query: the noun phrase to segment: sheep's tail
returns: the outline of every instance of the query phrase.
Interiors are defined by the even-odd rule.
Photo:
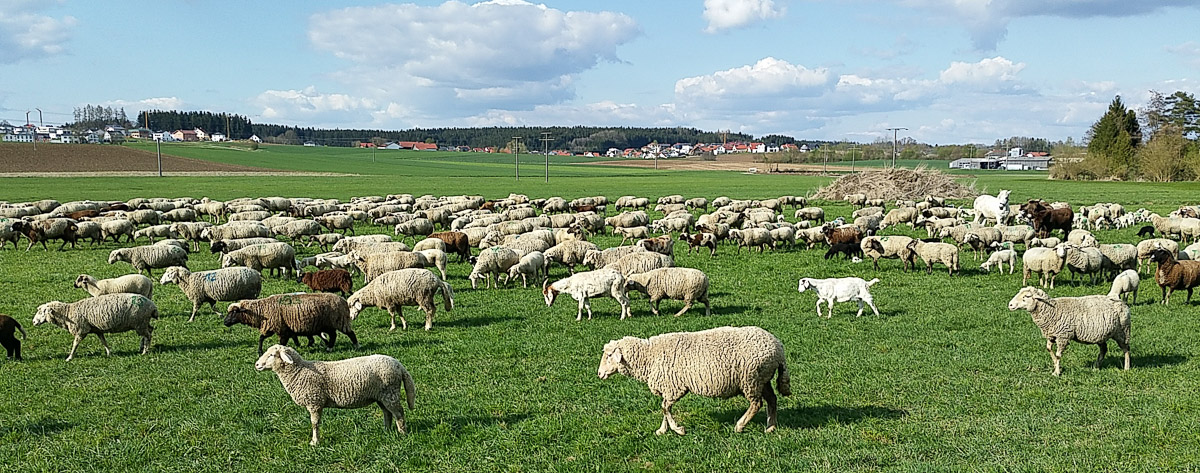
[[[441,281],[441,284],[445,308],[448,311],[453,310],[454,305],[453,296],[454,296],[453,291],[449,283],[445,281]]]
[[[790,378],[786,364],[786,360],[781,360],[777,370],[776,388],[780,395],[785,396],[790,396],[792,393],[790,385]]]
[[[17,330],[21,333],[22,337],[22,339],[27,339],[27,334],[25,330],[21,325],[19,322],[14,319],[13,320],[16,325]]]
[[[405,369],[403,377],[403,384],[406,396],[407,404],[409,409],[415,409],[415,384],[410,374]]]
[[[870,287],[879,282],[881,281],[877,278],[874,278],[866,283],[868,287]]]

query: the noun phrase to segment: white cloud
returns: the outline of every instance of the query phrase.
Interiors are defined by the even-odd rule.
[[[1027,66],[1023,63],[1015,63],[1003,57],[998,56],[991,58],[986,58],[974,63],[970,63],[955,61],[946,69],[939,74],[939,83],[949,86],[960,85],[971,87],[980,90],[989,90],[997,92],[1007,91],[1012,92],[1019,91],[1021,86],[1017,81],[1017,74]]]
[[[135,112],[149,110],[178,110],[184,108],[184,101],[175,96],[170,97],[161,97],[149,98],[138,100],[115,100],[104,102],[103,105],[113,107],[120,107],[130,109],[129,112]]]
[[[725,106],[737,108],[746,108],[758,106],[761,99],[772,101],[781,98],[820,95],[827,87],[830,75],[827,68],[809,69],[801,65],[794,65],[784,60],[768,57],[753,64],[716,72],[708,75],[684,78],[677,81],[675,85],[676,100],[686,103],[704,103],[710,106]]]
[[[742,27],[761,20],[766,20],[783,16],[784,10],[775,6],[773,0],[705,0],[702,16],[708,23],[705,33],[713,33],[728,29]]]
[[[66,49],[65,43],[70,39],[71,31],[79,21],[71,16],[56,18],[35,12],[39,9],[45,7],[44,3],[29,1],[5,1],[0,3],[0,39],[0,63],[14,63],[24,60],[56,55],[64,53]]]
[[[264,119],[278,123],[311,123],[316,122],[327,124],[362,122],[379,111],[373,101],[344,94],[324,94],[317,91],[313,86],[300,90],[269,90],[262,93],[253,100],[254,104],[262,109],[260,113]]]
[[[1200,43],[1193,41],[1188,41],[1181,44],[1168,46],[1163,48],[1168,52],[1176,55],[1184,59],[1189,64],[1193,66],[1200,66]]]

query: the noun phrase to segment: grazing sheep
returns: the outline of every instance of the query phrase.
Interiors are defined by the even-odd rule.
[[[201,305],[207,303],[215,314],[221,314],[216,307],[215,302],[228,302],[259,297],[262,285],[260,273],[244,266],[191,273],[187,268],[175,266],[167,269],[160,280],[160,284],[176,284],[193,305],[188,322],[193,322]]]
[[[885,228],[899,224],[906,223],[912,226],[919,215],[918,211],[915,208],[909,207],[899,208],[890,210],[884,217],[880,224],[880,228]]]
[[[205,222],[179,222],[171,224],[170,229],[177,237],[191,242],[191,251],[199,251],[199,243],[204,240],[201,236],[204,229],[212,226],[212,224]]]
[[[133,235],[135,240],[139,238],[147,238],[152,244],[156,238],[162,238],[173,239],[179,237],[172,229],[172,224],[163,224],[161,225],[151,226],[135,231]]]
[[[32,322],[35,326],[50,322],[65,329],[73,335],[74,339],[66,360],[71,361],[79,344],[88,333],[95,333],[105,348],[106,355],[112,355],[104,334],[135,331],[142,337],[141,346],[141,354],[146,354],[150,347],[153,328],[150,324],[150,319],[158,317],[158,311],[153,301],[139,294],[120,293],[96,296],[73,303],[54,301],[40,305]]]
[[[1033,238],[1029,240],[1029,248],[1036,247],[1050,248],[1054,248],[1063,242],[1059,238],[1055,237],[1049,237],[1047,238]]]
[[[239,222],[205,228],[201,233],[201,237],[211,242],[215,242],[221,240],[231,240],[249,238],[273,238],[274,234],[270,228],[256,222]]]
[[[1127,269],[1116,276],[1113,281],[1112,286],[1108,295],[1111,299],[1126,299],[1130,303],[1136,303],[1138,288],[1140,282],[1140,278],[1137,271],[1133,269]],[[1132,294],[1132,299],[1127,299],[1125,294]]]
[[[340,292],[344,297],[352,293],[352,280],[349,272],[341,269],[331,269],[312,272],[306,272],[302,273],[298,281],[308,287],[313,291],[320,292]]]
[[[1003,273],[1003,267],[1006,262],[1009,266],[1009,274],[1013,274],[1015,270],[1016,256],[1016,252],[1011,249],[1006,249],[1004,250],[996,251],[983,263],[979,266],[986,272],[990,272],[990,269],[994,266],[999,266],[999,273]]]
[[[673,256],[674,239],[668,234],[653,238],[639,240],[636,244],[636,246],[640,246],[648,251],[657,253],[668,256]]]
[[[110,279],[98,280],[88,274],[80,274],[74,282],[74,287],[85,289],[92,297],[106,294],[127,293],[139,294],[149,299],[152,295],[153,289],[153,281],[147,277],[140,274],[132,274]]]
[[[339,331],[347,335],[357,350],[359,346],[352,324],[349,307],[346,300],[336,294],[322,293],[309,294],[301,293],[279,294],[259,299],[244,299],[229,305],[224,322],[225,327],[241,324],[260,329],[258,352],[262,354],[262,342],[272,335],[277,333],[281,344],[286,345],[289,340],[296,339],[300,336],[328,335],[326,342],[327,351],[332,351],[337,335]]]
[[[372,235],[367,235],[348,237],[343,237],[333,246],[332,251],[342,252],[343,254],[366,247],[382,243],[393,243],[391,236],[380,234],[374,234]],[[407,244],[404,248],[407,249]]]
[[[423,266],[428,267],[432,266],[437,268],[443,279],[446,279],[446,271],[448,258],[445,252],[439,249],[429,248],[431,249],[417,250],[413,252],[420,254],[425,259]]]
[[[344,235],[337,233],[324,233],[311,236],[306,247],[311,247],[315,242],[322,251],[327,251],[330,246],[334,245],[344,237]]]
[[[648,295],[653,315],[659,315],[658,305],[662,299],[681,300],[686,304],[675,316],[680,316],[690,309],[695,300],[705,304],[706,316],[711,315],[711,309],[708,298],[709,279],[704,272],[696,269],[671,267],[656,269],[641,273],[630,275],[626,278],[625,286],[627,290],[631,289]]]
[[[446,249],[446,245],[443,240],[436,238],[425,238],[415,243],[412,248],[412,251],[417,252],[428,249],[436,249],[444,252]]]
[[[794,217],[799,220],[809,220],[821,224],[825,223],[825,213],[823,209],[819,207],[805,207],[795,211]]]
[[[1091,284],[1095,284],[1097,276],[1102,272],[1104,257],[1098,248],[1090,247],[1080,247],[1073,244],[1064,244],[1067,249],[1066,265],[1070,272],[1073,281],[1076,274],[1089,275]]]
[[[103,241],[111,238],[115,242],[119,242],[121,237],[126,236],[129,242],[135,241],[136,225],[132,221],[125,219],[117,219],[101,222],[101,234]]]
[[[604,268],[617,270],[627,277],[633,274],[643,273],[655,269],[675,266],[674,265],[673,259],[668,256],[653,252],[646,251],[644,252],[635,252],[624,256],[614,262],[607,264]]]
[[[1063,268],[1066,262],[1066,255],[1067,249],[1066,245],[1059,245],[1054,248],[1030,248],[1022,255],[1023,275],[1022,285],[1026,285],[1031,274],[1035,272],[1040,273],[1040,286],[1053,289],[1055,277]]]
[[[730,238],[736,240],[739,254],[742,247],[752,248],[757,247],[760,253],[764,252],[767,247],[771,245],[773,241],[768,230],[760,228],[751,228],[742,230],[735,229],[730,231]]]
[[[1094,235],[1089,231],[1081,229],[1074,229],[1069,232],[1066,240],[1066,243],[1082,247],[1097,247],[1098,243]]]
[[[271,228],[274,235],[279,236],[283,236],[293,241],[298,241],[303,237],[307,237],[311,238],[324,232],[323,228],[318,222],[311,220],[296,220]]]
[[[359,250],[355,250],[348,254],[364,276],[364,283],[368,283],[375,278],[387,272],[400,269],[421,268],[426,267],[428,262],[421,254],[408,251],[395,251],[372,253],[364,253]]]
[[[935,263],[944,264],[948,269],[948,274],[953,275],[955,271],[959,271],[959,255],[958,248],[954,245],[946,243],[934,242],[926,242],[919,240],[910,241],[908,248],[922,259],[925,263],[927,267],[927,273],[932,275],[932,268]]]
[[[602,250],[590,250],[585,253],[582,264],[590,268],[595,269],[602,268],[612,263],[629,254],[637,252],[646,252],[645,248],[638,246],[619,246]]]
[[[772,378],[776,378],[776,386],[781,396],[791,395],[790,381],[783,344],[777,337],[758,327],[724,327],[696,332],[667,333],[644,339],[628,336],[605,344],[597,375],[603,380],[617,372],[646,383],[651,392],[662,397],[663,422],[655,434],[665,434],[668,428],[682,436],[686,430],[677,424],[671,412],[672,405],[689,392],[702,396],[724,399],[739,395],[744,395],[751,404],[735,425],[735,431],[741,433],[766,400],[768,414],[766,433],[775,431],[777,416],[777,397],[770,384]]]
[[[1113,339],[1124,352],[1124,370],[1130,369],[1130,342],[1131,328],[1129,307],[1119,300],[1110,299],[1107,295],[1049,298],[1044,291],[1033,287],[1023,287],[1008,304],[1009,311],[1023,309],[1029,311],[1034,322],[1047,340],[1046,349],[1051,352],[1054,366],[1053,375],[1058,377],[1061,373],[1060,360],[1070,341],[1099,345],[1099,355],[1094,367],[1099,368],[1107,352],[1107,340]]]
[[[401,241],[408,237],[412,237],[416,241],[416,236],[426,236],[431,235],[434,231],[434,225],[433,221],[427,218],[414,218],[414,219],[398,224],[394,227],[394,235],[403,235]]]
[[[312,430],[310,445],[317,446],[319,442],[319,426],[322,410],[327,407],[344,408],[358,408],[376,404],[382,408],[385,428],[390,428],[394,420],[397,431],[402,434],[406,432],[406,421],[403,407],[406,399],[409,410],[415,408],[415,386],[411,376],[402,364],[392,357],[379,354],[331,362],[309,361],[302,359],[294,349],[281,345],[273,345],[255,362],[255,369],[261,371],[269,369],[275,372],[284,389],[296,404],[306,407],[309,411]]]
[[[1137,269],[1138,265],[1136,246],[1129,244],[1102,244],[1097,248],[1103,257],[1102,264],[1102,270],[1108,272],[1114,276],[1121,271],[1129,269]]]
[[[915,265],[915,254],[908,248],[914,239],[906,236],[893,235],[889,236],[872,236],[864,238],[857,247],[859,256],[870,257],[873,261],[874,270],[879,270],[878,260],[882,258],[902,260],[904,270],[907,271]],[[853,243],[842,243],[846,245],[853,245]],[[846,253],[849,257],[854,255]]]
[[[485,281],[485,289],[499,285],[498,279],[500,275],[507,275],[509,269],[520,262],[521,255],[511,249],[501,246],[494,246],[480,252],[479,256],[475,259],[473,268],[468,278],[471,282],[473,290],[477,288],[477,282],[481,279]]]
[[[0,314],[0,346],[5,347],[7,359],[18,360],[23,360],[20,349],[21,343],[15,336],[15,332],[20,331],[22,338],[27,338],[27,333],[17,320],[7,315]]]
[[[1137,233],[1137,237],[1141,238],[1147,236],[1154,238],[1155,234],[1155,227],[1147,225],[1149,226],[1142,226]]]
[[[354,229],[354,218],[347,214],[334,214],[332,215],[323,215],[313,219],[318,223],[331,231],[342,230],[342,233],[356,233]]]
[[[833,222],[828,222],[820,227],[824,233],[826,242],[830,245],[841,243],[849,243],[860,244],[865,235],[861,229],[852,225],[839,225],[836,220]]]
[[[261,273],[265,269],[270,270],[272,274],[278,273],[279,277],[285,277],[298,271],[295,250],[290,244],[283,242],[253,245],[227,253],[221,259],[221,267],[226,268],[237,266],[245,266]]]
[[[256,237],[254,238],[248,238],[224,240],[215,241],[210,243],[210,253],[220,253],[224,254],[254,245],[275,243],[280,241],[274,238]]]
[[[456,231],[447,231],[428,234],[428,238],[435,238],[443,241],[446,247],[443,251],[459,255],[459,262],[466,262],[471,256],[470,247],[471,249],[470,239],[467,233]]]
[[[442,292],[446,311],[451,311],[454,306],[454,294],[450,285],[426,269],[411,268],[387,272],[376,278],[348,298],[351,319],[355,319],[365,307],[378,307],[388,311],[391,323],[390,330],[396,330],[395,319],[399,316],[403,329],[408,327],[402,312],[402,306],[418,306],[426,313],[424,329],[428,331],[432,328],[432,321],[437,309],[433,298],[438,291]]]
[[[172,266],[186,266],[188,259],[187,251],[176,246],[162,245],[148,245],[128,248],[121,248],[111,251],[108,260],[108,264],[113,264],[119,261],[129,262],[138,272],[146,271],[147,275],[152,277],[152,269],[166,268]]]
[[[844,200],[851,205],[860,208],[866,206],[867,194],[857,193],[855,194],[848,194],[844,196]]]
[[[543,253],[539,251],[531,251],[522,256],[517,264],[510,267],[506,276],[505,284],[514,279],[519,275],[522,280],[522,287],[528,287],[527,278],[531,275],[536,278],[540,274],[547,279],[545,258]]]
[[[811,249],[818,243],[827,242],[823,227],[816,227],[814,228],[804,229],[797,232],[798,239],[806,243],[807,249]]]
[[[687,242],[688,246],[688,253],[691,254],[693,250],[699,247],[706,247],[710,249],[710,257],[715,256],[717,242],[717,238],[715,234],[706,232],[698,232],[694,234],[680,233],[679,240]]]
[[[843,255],[843,259],[849,259],[855,257],[863,257],[864,253],[859,244],[848,242],[831,245],[824,256],[824,259],[828,260],[840,253]]]
[[[976,260],[983,259],[989,249],[993,248],[993,245],[1004,242],[1003,234],[999,229],[992,227],[981,227],[968,230],[963,237],[963,243],[969,246],[972,250],[973,255]]]
[[[825,301],[828,305],[828,314],[825,318],[831,318],[834,302],[856,301],[858,305],[858,311],[856,317],[862,315],[864,301],[873,311],[876,316],[880,314],[873,302],[873,298],[869,292],[869,288],[879,282],[878,278],[868,281],[855,277],[817,279],[809,278],[800,278],[798,286],[798,292],[802,293],[809,289],[814,289],[818,296],[816,307],[819,318],[821,314],[821,303]]]
[[[1200,284],[1200,261],[1178,261],[1166,250],[1159,249],[1151,253],[1150,261],[1158,264],[1155,276],[1155,281],[1162,289],[1162,304],[1167,304],[1173,291],[1187,289],[1187,303],[1189,303],[1194,288]]]
[[[637,240],[649,238],[651,233],[647,226],[639,226],[635,227],[618,227],[614,228],[614,233],[622,236],[622,242],[618,245],[624,245],[627,240],[637,241]]]
[[[592,317],[589,298],[598,296],[611,295],[621,307],[620,319],[624,320],[630,314],[629,301],[625,288],[625,278],[618,270],[604,268],[592,271],[576,273],[569,277],[550,284],[547,279],[543,284],[543,294],[547,307],[551,307],[559,293],[567,293],[578,302],[577,321],[582,320],[582,312],[586,308],[589,321]]]
[[[552,247],[543,252],[548,262],[556,262],[568,267],[569,273],[574,274],[574,267],[579,264],[582,264],[584,258],[588,251],[593,250],[599,250],[599,247],[594,243],[583,241],[567,241]]]

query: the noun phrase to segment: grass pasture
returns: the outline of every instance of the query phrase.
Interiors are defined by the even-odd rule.
[[[1199,300],[1187,305],[1178,294],[1169,306],[1154,305],[1159,289],[1144,275],[1140,300],[1133,307],[1133,370],[1122,372],[1115,343],[1102,369],[1092,370],[1097,348],[1073,343],[1063,358],[1063,377],[1053,378],[1043,339],[1025,311],[1009,312],[1005,305],[1020,286],[1020,274],[982,274],[968,252],[961,253],[962,274],[903,272],[896,260],[881,261],[881,268],[822,258],[825,249],[786,249],[758,255],[722,245],[714,259],[676,246],[676,264],[705,270],[712,280],[713,315],[705,318],[702,305],[675,319],[678,302],[663,301],[663,316],[651,316],[645,296],[633,295],[633,318],[620,322],[612,299],[594,300],[595,320],[574,321],[575,303],[566,297],[547,309],[537,288],[470,289],[468,264],[451,261],[449,280],[456,290],[456,310],[437,314],[432,332],[419,330],[423,313],[408,307],[409,330],[388,333],[386,311],[368,308],[354,324],[363,348],[355,351],[342,336],[332,354],[317,348],[300,348],[307,359],[332,360],[380,352],[402,361],[417,381],[417,409],[408,412],[410,435],[384,431],[379,408],[324,411],[321,447],[308,447],[308,415],[286,396],[274,374],[254,371],[256,332],[246,326],[224,327],[210,311],[187,323],[190,305],[175,286],[155,286],[154,299],[161,313],[150,354],[136,355],[137,335],[129,333],[108,336],[115,355],[106,358],[97,338],[87,337],[70,364],[63,361],[72,339],[64,329],[30,324],[36,306],[50,300],[75,301],[86,294],[70,285],[80,272],[106,279],[130,272],[127,263],[105,264],[112,242],[63,252],[0,250],[0,313],[12,314],[27,327],[23,362],[0,361],[0,460],[8,471],[675,471],[1175,471],[1200,469],[1200,345],[1195,340]],[[336,197],[388,193],[565,196],[638,194],[750,198],[809,193],[829,178],[708,172],[654,172],[640,169],[554,164],[549,186],[538,176],[513,182],[511,160],[395,156],[393,163],[364,170],[370,156],[350,164],[338,149],[266,146],[258,152],[195,148],[176,152],[181,156],[222,161],[249,154],[245,166],[361,174],[353,177],[0,178],[0,200],[209,196],[215,199],[265,195]],[[595,377],[601,348],[609,339],[724,326],[757,324],[778,336],[786,346],[794,396],[781,398],[778,431],[764,435],[765,411],[739,435],[732,426],[746,408],[745,399],[717,400],[688,395],[674,407],[675,418],[689,431],[685,437],[653,435],[661,420],[658,398],[637,381],[618,375],[604,381]],[[1111,200],[1162,212],[1181,202],[1195,202],[1200,185],[1052,182],[1033,174],[982,173],[963,176],[990,190],[1013,189],[1013,201],[1037,197],[1083,204]],[[832,319],[815,317],[815,294],[795,292],[798,277],[880,277],[872,291],[883,316],[854,317],[854,303],[837,304]],[[1108,283],[1074,285],[1062,274],[1052,297],[1107,293]],[[1102,243],[1136,241],[1136,228],[1096,233]],[[301,290],[299,283],[268,277],[263,295]],[[190,257],[192,270],[215,268],[219,261],[205,250]],[[849,215],[849,206],[821,202],[829,215]],[[605,236],[594,239],[602,247],[615,246],[620,239]],[[553,268],[552,280],[566,275],[564,267]],[[364,225],[358,233],[391,231]]]

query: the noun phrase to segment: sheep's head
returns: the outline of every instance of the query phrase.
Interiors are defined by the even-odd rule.
[[[240,323],[257,328],[262,326],[261,316],[243,307],[241,301],[230,304],[227,309],[227,313],[223,323],[227,328]]]
[[[34,326],[52,322],[55,317],[61,313],[66,304],[58,301],[53,301],[40,305],[37,309],[33,321]]]
[[[627,338],[634,338],[632,337],[626,337],[620,340],[613,340],[609,342],[604,346],[602,356],[598,370],[598,377],[601,379],[606,379],[614,373],[621,371],[622,367],[627,365],[627,360],[621,350],[622,342]]]
[[[1013,311],[1023,309],[1031,311],[1035,310],[1036,306],[1038,302],[1046,302],[1048,298],[1046,293],[1040,289],[1030,286],[1026,286],[1020,290],[1008,304],[1009,311]]]
[[[160,280],[160,284],[164,285],[170,283],[179,284],[184,277],[184,271],[187,271],[185,267],[173,266],[168,268],[167,268]]]
[[[802,293],[809,289],[814,287],[810,279],[808,278],[800,278],[798,286],[798,292]]]
[[[116,249],[111,252],[108,260],[108,264],[113,264],[118,261],[121,261],[124,253],[124,249]]]
[[[1162,263],[1172,259],[1172,256],[1170,252],[1160,247],[1151,252],[1149,258],[1150,261],[1156,263]]]
[[[298,352],[291,348],[282,345],[276,344],[267,349],[255,363],[255,370],[262,371],[269,369],[274,370],[281,364],[291,365],[295,363],[297,359],[300,359]]]
[[[545,302],[548,307],[553,304],[559,292],[557,289],[550,285],[548,279],[543,282],[543,294]]]
[[[82,274],[77,277],[74,283],[74,288],[84,288],[89,282],[94,281],[94,278],[89,275]]]
[[[361,312],[365,307],[357,294],[352,294],[350,298],[346,301],[349,307],[349,316],[351,320],[354,320]]]

